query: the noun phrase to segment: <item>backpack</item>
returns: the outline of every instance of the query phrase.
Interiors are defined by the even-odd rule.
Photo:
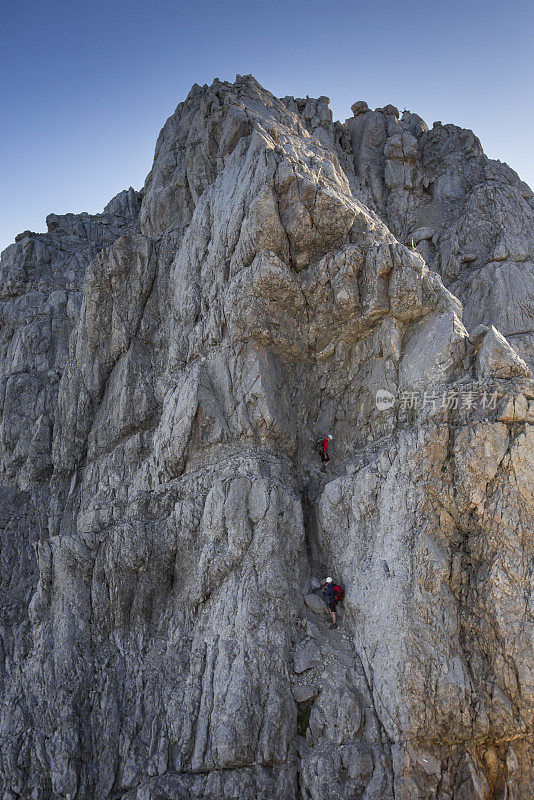
[[[333,588],[334,595],[337,601],[340,602],[343,600],[344,596],[344,592],[343,588],[340,584],[336,584]]]

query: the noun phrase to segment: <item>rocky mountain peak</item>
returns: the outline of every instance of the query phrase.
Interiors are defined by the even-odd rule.
[[[532,752],[532,626],[529,561],[532,557],[534,420],[534,198],[510,167],[486,157],[475,134],[452,125],[427,126],[417,114],[390,105],[374,110],[357,100],[346,122],[334,122],[327,98],[276,98],[249,75],[194,87],[163,126],[143,190],[123,190],[97,215],[50,215],[43,235],[26,231],[1,256],[0,576],[1,624],[0,795],[4,800],[177,800],[328,800],[530,800],[534,783]],[[335,628],[319,590],[327,574],[345,587]]]

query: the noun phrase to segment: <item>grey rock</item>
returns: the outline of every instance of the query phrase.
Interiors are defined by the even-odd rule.
[[[482,341],[489,330],[489,328],[485,325],[477,325],[469,334],[469,339],[470,343],[474,345],[478,349]]]
[[[387,114],[392,115],[398,118],[399,116],[399,111],[395,106],[391,104],[388,104],[384,107],[383,111]]]
[[[316,698],[319,692],[318,687],[310,684],[296,684],[292,686],[292,692],[295,702],[300,703],[305,703]]]
[[[532,373],[525,362],[521,359],[498,330],[492,325],[483,339],[477,354],[476,365],[477,375],[483,379],[494,375],[502,379],[511,378],[521,376],[531,377]]]
[[[467,332],[460,319],[454,311],[448,311],[439,316],[433,315],[416,324],[406,338],[405,351],[400,363],[400,381],[405,390],[419,389],[431,391],[433,387],[448,379],[465,356]]]
[[[370,110],[366,101],[361,100],[355,102],[351,107],[354,117],[359,115],[365,113]]]
[[[311,593],[304,596],[304,600],[307,607],[312,611],[318,614],[325,614],[326,606],[323,600],[316,594]]]
[[[410,244],[412,239],[416,245],[423,240],[432,239],[436,232],[433,228],[427,227],[421,227],[412,232],[408,238]]]
[[[328,98],[276,98],[248,75],[193,89],[164,125],[143,191],[121,191],[99,215],[48,215],[48,233],[24,232],[2,255],[0,266],[0,688],[0,796],[5,798],[129,800],[251,798],[258,800],[446,800],[496,796],[530,800],[534,783],[532,751],[532,630],[529,563],[532,557],[534,384],[526,366],[534,360],[534,209],[532,193],[509,167],[486,157],[475,134],[452,125],[427,126],[418,115],[391,107],[375,111],[358,101],[346,123],[333,122]],[[313,576],[331,573],[345,585],[346,596],[336,631],[321,598],[309,592]],[[404,393],[432,391],[437,404],[431,411],[401,404]],[[333,434],[329,470],[322,474],[314,442],[327,431]],[[386,411],[375,406],[378,390],[390,391],[395,403]],[[459,399],[440,408],[440,397]]]
[[[306,639],[295,649],[294,656],[294,670],[298,675],[314,667],[317,667],[321,665],[322,661],[320,652],[316,643],[313,639]]]

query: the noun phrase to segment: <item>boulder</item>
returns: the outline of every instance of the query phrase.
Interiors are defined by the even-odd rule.
[[[326,606],[324,602],[316,593],[311,593],[304,596],[304,600],[307,607],[315,613],[318,614],[322,614],[326,611]]]
[[[294,671],[298,674],[302,673],[308,670],[321,665],[322,661],[319,649],[316,643],[313,639],[306,639],[295,648],[294,657]]]
[[[492,325],[484,337],[477,354],[476,363],[476,372],[478,377],[482,378],[497,377],[503,379],[508,379],[516,377],[530,377],[532,373],[528,366],[517,354],[503,336],[495,327]]]
[[[354,117],[356,117],[362,114],[366,113],[370,110],[367,103],[361,100],[355,102],[351,107]]]
[[[309,684],[294,684],[291,690],[296,703],[304,703],[314,699],[319,694],[319,690],[317,686]]]

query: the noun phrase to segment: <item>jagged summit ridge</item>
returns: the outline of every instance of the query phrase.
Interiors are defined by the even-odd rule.
[[[366,800],[529,800],[532,793],[532,666],[528,560],[532,552],[532,482],[534,398],[532,330],[533,194],[507,166],[486,159],[474,134],[448,125],[430,129],[414,114],[356,106],[346,123],[333,123],[326,99],[275,98],[248,75],[235,82],[195,86],[162,128],[145,188],[119,193],[99,215],[50,215],[48,234],[25,234],[2,254],[0,485],[2,630],[0,745],[0,782],[4,798],[158,800],[187,797],[199,800],[324,800],[333,796]],[[310,592],[317,579],[332,573],[346,586],[339,630],[328,630],[326,614]],[[327,432],[333,434],[331,471],[320,473],[315,441]],[[394,400],[390,406],[376,404],[377,391]]]

